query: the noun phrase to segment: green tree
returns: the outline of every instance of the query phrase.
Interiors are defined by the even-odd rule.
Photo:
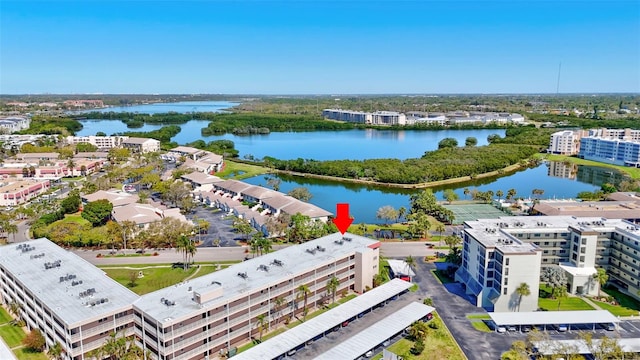
[[[443,138],[438,144],[438,149],[449,148],[453,148],[458,146],[458,143],[456,139],[454,138]]]
[[[521,302],[523,298],[523,297],[531,295],[531,293],[530,288],[528,284],[523,282],[517,287],[515,291],[518,296],[518,302],[517,307],[518,305],[518,312],[520,309]]]
[[[254,229],[249,222],[249,221],[243,218],[235,218],[233,222],[232,227],[235,231],[243,235],[246,241],[248,238],[249,234],[251,234],[254,230]]]
[[[106,199],[96,200],[97,201],[90,202],[85,205],[81,216],[92,224],[94,227],[106,224],[110,217],[113,209],[113,205]]]
[[[306,321],[306,317],[308,312],[307,306],[308,298],[310,291],[309,287],[305,284],[300,284],[297,289],[298,293],[297,294],[297,298],[298,300],[303,299],[303,322]]]
[[[327,282],[327,290],[331,295],[332,293],[332,302],[335,303],[335,298],[338,286],[339,286],[339,280],[336,276],[332,276]]]
[[[398,210],[398,217],[397,222],[400,222],[402,218],[403,219],[404,219],[407,213],[407,209],[403,206],[401,206]]]
[[[446,189],[443,194],[444,197],[448,202],[450,204],[454,201],[458,200],[458,196],[456,192],[452,189]]]
[[[562,294],[556,290],[564,287],[566,294],[566,288],[567,280],[566,275],[564,270],[556,266],[548,267],[541,273],[541,281],[547,284],[552,289],[551,294],[554,298],[556,295],[560,295]]]
[[[591,279],[599,284],[599,288],[598,293],[600,294],[601,289],[605,286],[609,279],[609,276],[604,268],[598,268],[596,273],[595,273],[591,275]]]
[[[262,341],[262,335],[265,327],[267,323],[267,315],[265,314],[261,314],[256,317],[257,323],[256,321],[256,326],[259,332],[259,340]]]
[[[396,220],[398,217],[398,211],[390,205],[385,205],[387,206],[380,207],[377,211],[376,216],[378,219],[382,219],[385,220],[385,224],[388,224],[389,221]]]
[[[67,197],[62,200],[60,205],[62,210],[64,214],[71,214],[75,213],[80,209],[81,199],[78,191],[74,189],[67,196]]]
[[[461,241],[460,237],[453,235],[449,235],[444,238],[445,245],[446,244],[451,249],[452,249],[461,243]]]
[[[608,194],[616,192],[617,191],[616,186],[610,183],[603,183],[601,186],[601,190],[606,194]]]
[[[62,360],[64,352],[60,343],[56,342],[55,344],[51,346],[47,352],[47,354],[51,360]]]
[[[428,328],[426,324],[422,321],[416,321],[410,326],[409,331],[409,336],[416,341],[419,340],[423,340],[426,336],[428,332]]]
[[[465,146],[469,147],[474,146],[476,146],[478,142],[477,138],[473,137],[467,137],[465,141]]]
[[[500,199],[504,196],[504,192],[501,190],[497,190],[496,193],[495,193],[499,200],[502,200]]]
[[[514,198],[517,193],[515,189],[512,188],[507,191],[507,197],[506,195],[507,200],[510,200]]]
[[[305,187],[296,187],[287,193],[288,195],[297,199],[305,202],[309,202],[313,196],[309,190]]]

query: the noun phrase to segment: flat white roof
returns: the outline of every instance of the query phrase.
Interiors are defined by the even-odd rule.
[[[388,259],[388,264],[390,267],[393,273],[399,275],[407,275],[412,277],[415,276],[415,273],[408,265],[404,260]]]
[[[233,357],[235,359],[273,359],[327,331],[347,320],[400,293],[410,288],[413,284],[399,279],[395,279],[385,284],[375,288],[335,308],[305,322],[291,329],[245,351]],[[335,357],[331,359],[341,359],[345,357]]]
[[[325,264],[330,264],[347,255],[370,250],[378,246],[379,242],[360,236],[348,233],[343,236],[351,241],[340,241],[344,237],[339,233],[335,233],[298,245],[292,246],[239,263],[222,270],[144,295],[134,302],[134,307],[144,311],[146,316],[153,318],[163,324],[167,324],[199,314],[207,308],[214,308],[247,295],[255,290],[269,287]],[[222,292],[220,296],[201,305],[192,300],[193,292],[206,293],[214,290],[222,286]],[[162,298],[176,303],[168,306],[163,303]],[[243,278],[238,275],[242,273],[247,275]]]
[[[0,359],[7,360],[17,360],[17,358],[5,342],[4,339],[0,338]]]
[[[565,353],[563,350],[570,348],[576,350],[574,351],[580,354],[592,354],[585,342],[579,339],[575,339],[571,340],[558,340],[538,341],[533,343],[538,352],[543,355],[551,355]],[[618,338],[617,341],[620,346],[625,353],[640,353],[640,338]],[[599,339],[593,339],[594,346],[598,346],[601,340]]]
[[[67,251],[45,238],[17,244],[11,244],[0,247],[0,266],[13,276],[14,281],[21,284],[26,288],[59,318],[70,326],[76,323],[100,318],[115,311],[131,308],[131,303],[138,298],[136,294],[109,277],[101,270],[73,253]],[[101,303],[101,299],[109,299]]]
[[[582,311],[546,311],[524,312],[493,312],[489,313],[490,317],[498,326],[507,325],[531,325],[554,324],[564,324],[568,325],[575,324],[606,323],[618,323],[619,319],[607,310],[584,310]]]
[[[379,321],[365,330],[360,332],[315,358],[319,360],[324,359],[328,360],[343,359],[356,359],[383,342],[425,316],[436,309],[432,307],[415,302],[412,302],[401,309]]]

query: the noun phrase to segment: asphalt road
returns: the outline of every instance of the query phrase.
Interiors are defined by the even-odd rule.
[[[79,249],[73,251],[79,256],[93,264],[98,265],[127,264],[139,264],[170,263],[182,261],[182,255],[173,249],[158,250],[158,256],[127,256],[115,257],[117,256],[104,257],[104,255],[109,255],[110,250],[87,250]],[[234,246],[232,247],[199,247],[194,259],[197,262],[213,262],[225,260],[242,260],[247,256],[252,257],[251,253],[246,252],[249,247],[243,246]],[[422,257],[429,254],[433,254],[438,250],[433,250],[426,247],[424,242],[383,242],[381,248],[381,253],[385,256],[403,258],[410,255],[414,257]],[[135,255],[135,250],[124,251],[118,251],[116,255],[121,255],[125,253],[129,255]],[[287,246],[286,245],[275,245],[273,250],[277,250]],[[156,250],[147,250],[147,254],[152,254]],[[103,256],[97,257],[98,253]]]

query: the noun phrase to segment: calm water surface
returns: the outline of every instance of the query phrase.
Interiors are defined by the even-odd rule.
[[[502,178],[488,178],[474,182],[458,184],[452,187],[461,199],[465,199],[464,188],[475,189],[482,191],[494,191],[501,190],[505,193],[513,187],[517,192],[516,197],[530,197],[534,188],[546,190],[541,198],[552,198],[561,199],[575,198],[578,192],[598,190],[603,182],[618,183],[623,178],[620,174],[605,168],[581,166],[576,166],[575,179],[556,177],[548,175],[550,166],[559,164],[546,163],[534,168],[527,169]],[[386,205],[390,205],[397,209],[402,206],[409,209],[409,196],[415,191],[422,190],[403,190],[329,182],[320,180],[287,176],[278,176],[281,180],[280,191],[285,193],[296,187],[307,187],[314,197],[309,202],[330,211],[335,212],[336,204],[346,202],[350,204],[350,212],[355,218],[354,222],[379,223],[383,222],[375,217],[377,209]],[[268,187],[265,176],[256,176],[242,181],[256,185]],[[434,189],[438,199],[443,200],[443,188]]]

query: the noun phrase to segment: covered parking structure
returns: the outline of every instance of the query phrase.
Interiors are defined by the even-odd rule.
[[[416,274],[407,263],[403,260],[387,259],[388,264],[390,269],[392,278],[399,278],[403,280],[410,281]]]
[[[436,309],[432,307],[415,302],[412,302],[399,310],[343,342],[335,346],[331,349],[315,358],[317,360],[356,359],[364,355],[400,333],[409,326],[416,321],[426,319],[428,315]]]
[[[393,279],[387,283],[371,290],[341,305],[303,323],[289,330],[236,355],[232,359],[283,359],[288,353],[292,354],[296,351],[301,349],[307,344],[323,337],[327,334],[344,326],[348,326],[349,322],[361,317],[379,307],[407,292],[413,284],[399,279]]]
[[[546,330],[549,326],[558,328],[561,325],[565,325],[571,331],[571,327],[588,326],[595,330],[596,325],[601,325],[606,326],[610,324],[618,325],[619,319],[606,310],[585,310],[583,311],[547,311],[525,312],[493,312],[489,314],[497,329],[501,327],[515,327],[520,330],[524,326],[541,326],[542,330]]]
[[[578,339],[572,339],[570,340],[550,340],[533,342],[535,354],[545,356],[559,355],[569,353],[585,355],[593,355],[591,350],[594,348],[599,348],[601,339],[592,339],[592,349],[587,344],[584,340]],[[640,354],[640,338],[618,338],[620,339],[615,339],[622,350],[626,354]]]

